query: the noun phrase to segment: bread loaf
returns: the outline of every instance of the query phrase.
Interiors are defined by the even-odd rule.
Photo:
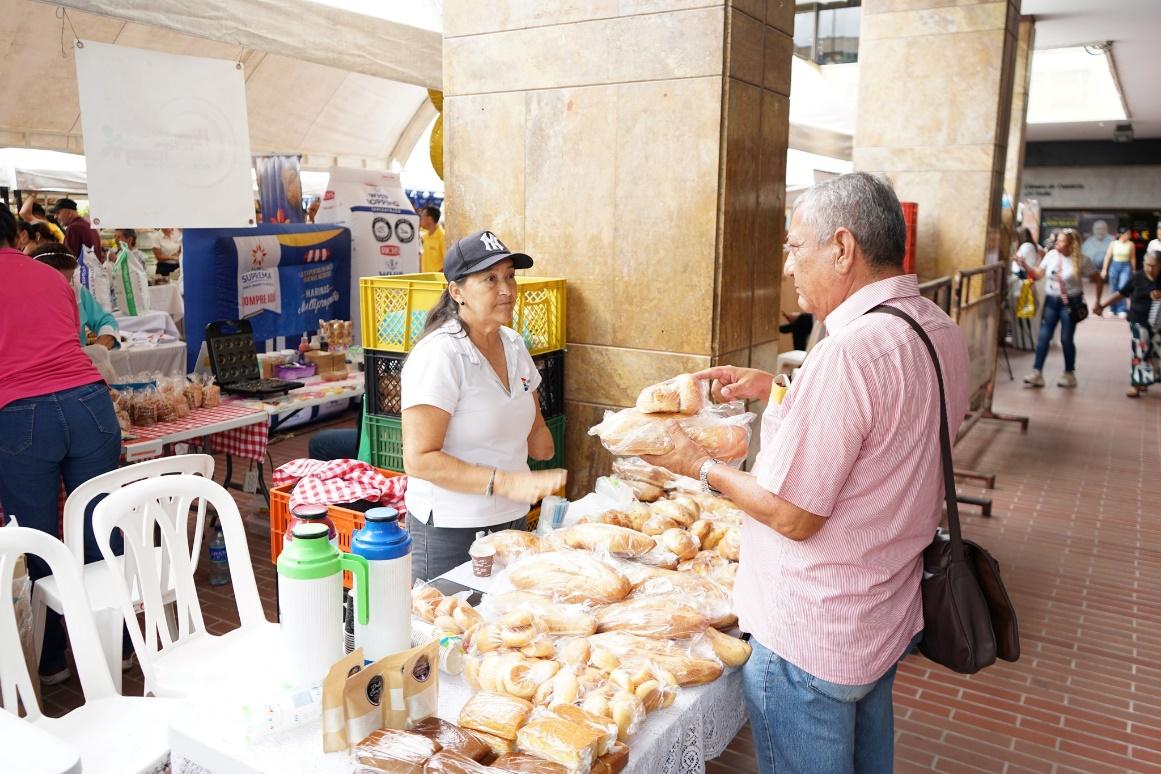
[[[488,766],[483,765],[463,755],[453,751],[441,751],[429,759],[422,770],[424,774],[495,774],[495,770]]]
[[[685,561],[693,558],[697,555],[699,547],[695,538],[687,531],[675,528],[671,528],[664,531],[659,538],[660,543],[668,550],[677,556],[679,561]]]
[[[680,527],[680,523],[672,518],[660,515],[652,515],[642,526],[642,532],[647,535],[654,536],[660,535],[667,530]]]
[[[691,607],[680,604],[659,605],[649,597],[609,605],[597,611],[598,632],[622,631],[653,638],[679,638],[699,633],[707,627],[706,618]]]
[[[729,526],[715,547],[716,550],[725,558],[732,561],[738,561],[740,557],[741,528],[736,526]]]
[[[509,580],[515,588],[550,594],[560,601],[587,602],[598,604],[606,604],[622,600],[629,592],[630,584],[623,575],[608,565],[581,551],[559,551],[529,556],[519,561],[509,569]]]
[[[596,750],[603,738],[602,733],[586,725],[577,724],[559,717],[549,715],[532,720],[518,732],[516,742],[517,749],[560,764],[573,771],[588,770],[597,756]]]
[[[678,559],[677,555],[667,549],[664,545],[658,544],[653,550],[635,559],[636,563],[673,570],[678,566]]]
[[[569,703],[554,706],[550,708],[550,713],[554,716],[581,726],[585,726],[597,732],[600,736],[596,749],[596,755],[601,756],[609,753],[617,742],[617,727],[608,717],[596,715]]]
[[[636,407],[641,411],[647,413],[679,413],[687,415],[697,414],[703,407],[704,401],[700,384],[689,374],[681,374],[674,378],[645,388],[638,396]]]
[[[696,521],[697,513],[686,504],[675,500],[660,500],[649,505],[654,518],[666,518],[674,522],[676,526],[688,527]]]
[[[434,741],[445,751],[455,752],[477,761],[482,761],[490,756],[490,749],[474,735],[454,724],[435,717],[430,717],[421,721],[410,729],[412,733],[418,734]]]
[[[512,753],[501,756],[492,762],[492,771],[498,774],[572,774],[569,769],[561,765],[530,754],[517,751]],[[596,771],[595,766],[590,772]]]
[[[600,757],[594,764],[590,774],[620,774],[628,765],[630,753],[629,747],[623,743],[616,742],[608,754]]]
[[[625,482],[633,492],[638,501],[650,503],[657,501],[664,495],[664,490],[654,485],[643,482],[629,480]]]
[[[353,753],[356,762],[390,774],[416,774],[423,771],[424,762],[441,750],[439,743],[427,737],[409,732],[392,729],[378,729],[357,744]]]
[[[590,429],[590,434],[599,436],[606,449],[617,455],[663,455],[674,449],[666,424],[669,420],[678,419],[684,431],[713,457],[724,462],[731,462],[744,459],[748,452],[749,433],[746,427],[714,418],[688,417],[678,414],[645,414],[636,409],[627,409],[617,412],[606,412],[603,422]]]
[[[469,731],[483,743],[489,747],[492,755],[499,756],[511,753],[515,751],[515,741],[511,740],[485,732],[474,730]]]
[[[626,558],[634,558],[651,550],[655,544],[654,539],[640,532],[623,527],[610,524],[578,524],[560,531],[562,539],[571,548],[590,550],[603,550],[614,556]]]
[[[514,740],[519,730],[524,724],[533,706],[527,701],[516,697],[488,692],[481,692],[474,695],[462,708],[459,719],[460,726],[471,730],[493,735],[508,740]]]

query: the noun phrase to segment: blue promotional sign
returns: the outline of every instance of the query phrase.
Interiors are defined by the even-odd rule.
[[[296,342],[303,332],[317,332],[319,320],[351,319],[351,239],[349,229],[334,226],[261,224],[252,229],[186,230],[184,241],[184,274],[189,370],[193,370],[204,335],[205,325],[216,320],[249,319],[261,352],[263,341],[286,336]]]
[[[256,174],[263,222],[276,224],[287,223],[301,223],[305,221],[303,209],[299,157],[284,155],[252,156],[253,165]]]

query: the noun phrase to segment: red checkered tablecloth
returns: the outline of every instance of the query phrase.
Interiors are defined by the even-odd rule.
[[[129,432],[137,437],[124,443],[128,445],[152,441],[160,441],[167,446],[166,437],[204,427],[207,431],[205,435],[210,451],[225,453],[261,462],[266,454],[269,430],[269,417],[263,409],[235,403],[227,403],[217,407],[199,409],[180,419],[147,427],[132,427]],[[217,432],[212,431],[214,426],[243,417],[253,417],[253,422],[239,427]]]

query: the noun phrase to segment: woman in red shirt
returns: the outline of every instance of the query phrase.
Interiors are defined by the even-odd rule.
[[[117,468],[120,456],[121,432],[107,386],[79,344],[77,303],[71,287],[57,270],[33,260],[14,248],[20,227],[8,208],[0,205],[0,288],[0,500],[6,513],[17,518],[20,524],[58,537],[58,499],[62,479],[68,493],[90,479]],[[55,684],[68,679],[64,633],[58,616],[49,610],[39,670],[43,684]],[[85,561],[101,559],[92,535],[91,510],[85,514]],[[47,567],[39,557],[29,557],[29,572],[34,580],[48,574]]]

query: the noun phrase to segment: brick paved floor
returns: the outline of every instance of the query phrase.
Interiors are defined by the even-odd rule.
[[[972,677],[957,676],[914,655],[901,666],[895,690],[897,771],[1048,772],[1161,771],[1161,525],[1161,388],[1137,401],[1126,399],[1128,346],[1126,323],[1116,320],[1092,320],[1079,327],[1078,389],[1070,392],[1052,386],[1062,367],[1058,348],[1050,353],[1046,374],[1050,385],[1042,390],[1025,390],[1019,381],[1031,366],[1031,353],[1010,353],[1016,380],[1009,383],[1002,358],[995,402],[997,411],[1032,417],[1027,436],[1015,424],[983,422],[956,448],[957,466],[998,473],[995,490],[987,491],[963,481],[962,491],[994,498],[994,517],[986,520],[971,506],[964,509],[964,533],[990,549],[1000,562],[1021,623],[1023,658],[1016,664],[1002,663]],[[269,561],[266,516],[255,496],[239,495],[266,613],[273,619],[274,575]],[[198,586],[208,623],[215,632],[237,625],[232,597],[201,579]],[[756,771],[748,726],[721,757],[706,766],[710,774]],[[45,691],[46,710],[57,715],[81,702],[75,681]],[[270,449],[276,464],[305,453],[305,435],[274,442]],[[126,676],[126,693],[141,693],[138,670]]]

